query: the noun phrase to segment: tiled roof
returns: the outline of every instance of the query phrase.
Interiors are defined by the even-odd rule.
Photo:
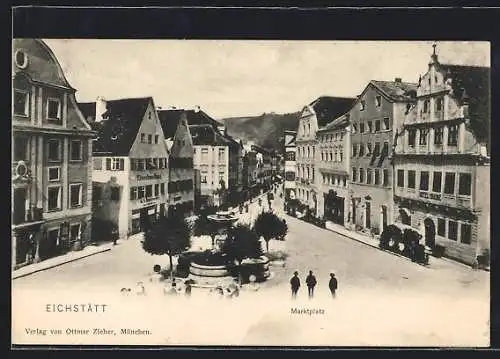
[[[329,122],[336,118],[342,114],[347,112],[351,108],[354,103],[356,99],[354,98],[330,97],[326,96],[322,96],[317,99],[310,104],[315,111],[318,123],[318,127],[323,127]]]
[[[157,112],[164,132],[165,138],[173,138],[177,129],[177,125],[180,119],[182,114],[185,113],[187,117],[188,125],[203,125],[205,124],[214,126],[215,128],[222,124],[217,121],[209,116],[205,112],[201,111],[178,109],[158,109]]]
[[[386,81],[372,80],[370,83],[372,84],[385,94],[389,98],[394,101],[407,101],[411,99],[416,97],[416,92],[418,84],[414,83],[403,82],[397,81]]]
[[[333,130],[340,128],[344,128],[349,125],[349,114],[347,113],[339,117],[334,120],[318,130],[318,132],[322,131],[326,131]]]
[[[201,125],[190,125],[189,128],[193,142],[193,145],[202,145],[225,146],[229,146],[231,142],[216,131],[212,125],[208,124],[203,124]]]
[[[491,84],[490,75],[491,69],[487,67],[469,66],[445,64],[439,64],[439,67],[446,72],[446,78],[452,78],[453,96],[461,101],[468,102],[468,116],[470,120],[470,127],[477,139],[481,142],[485,142],[490,150],[491,120],[491,114],[490,93]]]
[[[13,47],[12,68],[14,73],[21,72],[29,77],[33,81],[65,88],[67,89],[74,90],[68,82],[60,65],[57,59],[52,51],[45,42],[39,39],[13,39]],[[15,64],[15,53],[19,50],[24,51],[27,56],[28,63],[25,69],[19,69]]]
[[[103,121],[91,123],[92,128],[98,132],[98,137],[93,146],[93,153],[107,153],[117,156],[127,156],[135,139],[149,104],[153,101],[152,97],[146,97],[142,98],[136,98],[113,100],[106,101],[106,111],[103,115]],[[91,103],[83,104],[83,108],[79,105],[80,109],[90,111]],[[94,104],[94,116],[95,114],[95,102]],[[86,116],[88,112],[83,114]]]
[[[96,112],[96,103],[94,102],[88,102],[84,103],[78,103],[78,106],[83,115],[86,120],[89,120],[89,122],[93,122],[95,120]]]

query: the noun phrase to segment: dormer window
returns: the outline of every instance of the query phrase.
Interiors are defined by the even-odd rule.
[[[376,95],[375,101],[376,107],[380,107],[381,105],[381,97],[379,94],[377,97]]]
[[[51,120],[55,120],[57,121],[61,119],[61,104],[59,99],[51,98],[50,97],[47,101],[47,119]]]
[[[21,69],[25,69],[27,67],[28,63],[28,58],[25,52],[21,50],[17,50],[15,54],[15,65]]]
[[[364,111],[365,109],[365,101],[363,100],[361,101],[360,102],[360,111]]]
[[[443,106],[443,99],[441,98],[437,98],[436,101],[436,111],[441,111]]]

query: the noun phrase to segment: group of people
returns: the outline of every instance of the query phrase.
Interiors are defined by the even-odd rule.
[[[310,270],[308,275],[305,280],[308,291],[308,296],[310,299],[314,297],[314,290],[317,284],[316,278],[312,271]],[[293,276],[290,281],[292,295],[292,299],[296,298],[301,285],[300,279],[299,279],[297,270],[295,271]],[[333,298],[335,298],[338,285],[337,279],[334,273],[330,273],[330,279],[328,285],[330,291]]]

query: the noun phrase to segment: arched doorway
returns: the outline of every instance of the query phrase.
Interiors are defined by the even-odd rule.
[[[436,233],[434,221],[430,218],[428,217],[424,220],[425,232],[425,243],[427,247],[434,248],[435,246],[435,235]]]
[[[401,221],[401,223],[407,225],[411,225],[411,216],[407,208],[400,208],[399,210]]]

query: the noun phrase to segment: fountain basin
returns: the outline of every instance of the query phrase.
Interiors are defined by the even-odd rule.
[[[191,262],[189,270],[191,274],[198,276],[215,278],[213,277],[223,277],[230,276],[230,272],[227,265],[203,265],[193,262]]]

